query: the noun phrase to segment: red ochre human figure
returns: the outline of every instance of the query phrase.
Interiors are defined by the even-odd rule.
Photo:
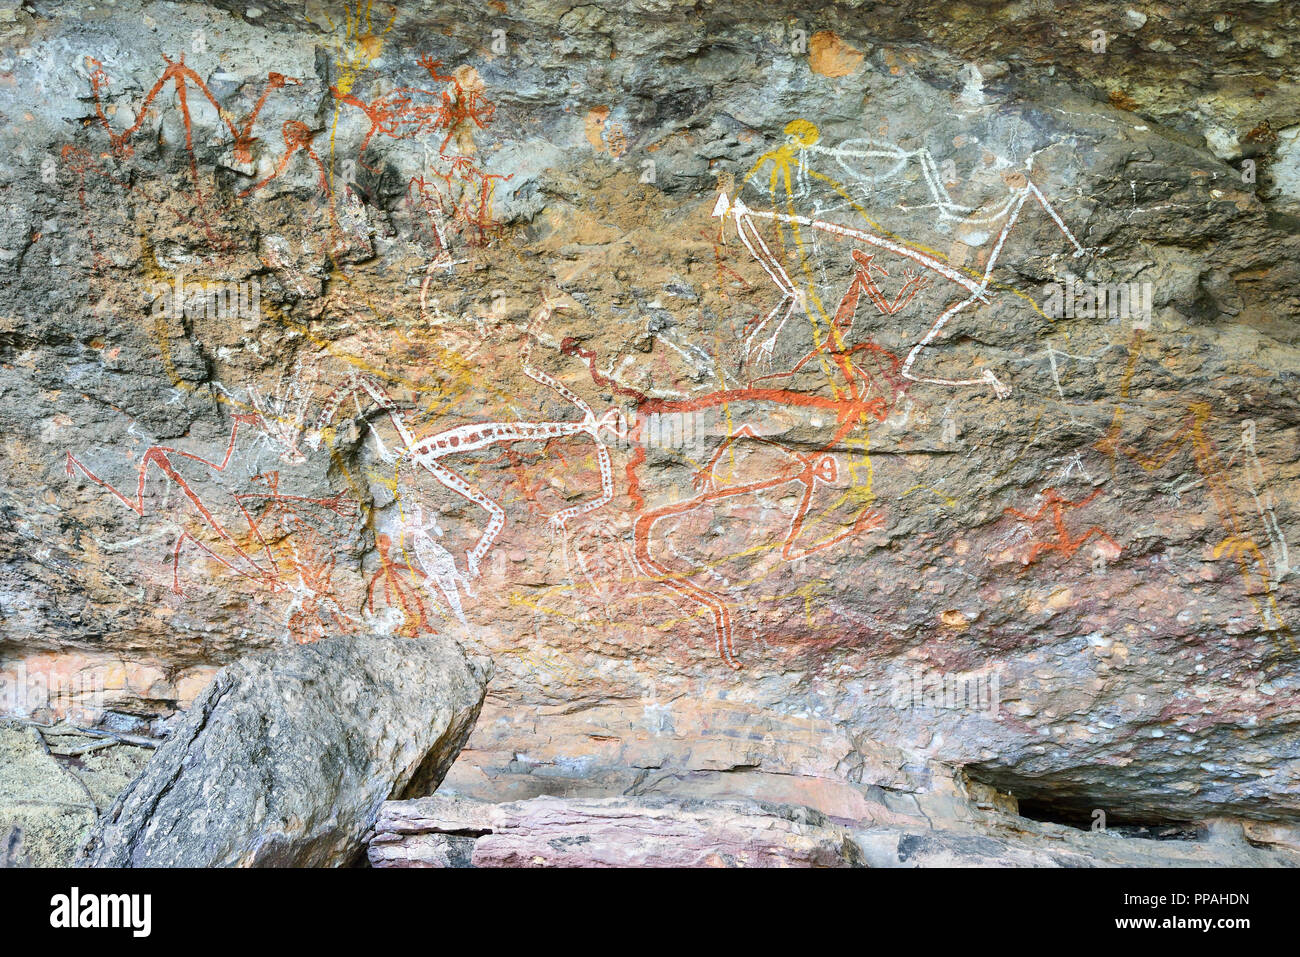
[[[300,151],[304,151],[317,168],[323,190],[329,194],[329,178],[323,162],[313,148],[312,143],[317,133],[310,129],[303,121],[291,120],[285,122],[282,127],[282,134],[285,150],[273,171],[261,180],[241,192],[241,198],[259,190],[272,180],[283,174],[293,156]]]
[[[212,511],[182,473],[179,466],[187,459],[215,472],[223,472],[231,461],[241,426],[258,424],[260,416],[249,413],[235,414],[227,447],[221,461],[212,461],[197,454],[166,446],[153,446],[146,450],[137,468],[138,478],[134,498],[129,497],[96,474],[69,451],[66,457],[66,470],[69,477],[79,471],[94,483],[105,489],[140,517],[145,517],[145,489],[151,466],[173,482],[191,504],[202,521],[230,551],[225,556],[184,530],[178,538],[173,549],[173,591],[180,596],[185,594],[180,584],[180,554],[187,540],[225,567],[274,591],[280,591],[285,585],[270,546],[260,527],[258,518],[251,513],[245,503],[255,500],[316,505],[342,515],[347,512],[342,495],[322,499],[283,495],[278,491],[279,473],[264,474],[256,478],[267,485],[268,492],[236,493],[232,496],[247,528],[247,535],[255,544],[250,551]],[[263,557],[256,557],[251,552],[261,552]]]
[[[330,86],[330,92],[338,101],[359,109],[366,115],[370,125],[358,149],[358,155],[363,157],[374,135],[381,134],[397,140],[442,128],[448,114],[441,94],[433,91],[409,87],[397,88],[368,102],[335,86]],[[454,77],[441,75],[435,71],[442,63],[422,58],[420,63],[425,66],[434,80],[455,83]],[[432,98],[433,102],[419,103],[413,97],[417,94]]]
[[[1079,536],[1072,538],[1066,526],[1064,516],[1066,512],[1084,507],[1100,495],[1103,490],[1097,489],[1076,503],[1066,499],[1054,488],[1045,488],[1041,493],[1042,503],[1037,511],[1031,515],[1011,507],[1005,508],[1004,513],[1016,517],[1030,525],[1037,523],[1047,511],[1051,510],[1051,520],[1057,535],[1056,541],[1036,541],[1021,564],[1030,565],[1044,552],[1053,551],[1061,553],[1068,561],[1084,543],[1094,536],[1108,543],[1117,555],[1122,550],[1121,546],[1099,526],[1091,526]]]
[[[373,614],[377,587],[381,584],[385,603],[391,607],[399,607],[404,620],[398,633],[405,637],[414,637],[426,631],[434,634],[434,629],[417,584],[427,576],[405,560],[397,561],[391,556],[399,551],[389,534],[379,533],[376,537],[376,552],[380,561],[380,566],[373,575],[367,587],[367,611]]]
[[[855,249],[851,254],[857,265],[854,278],[842,298],[824,340],[812,351],[795,363],[788,372],[765,375],[756,380],[791,377],[819,356],[828,355],[839,368],[850,400],[860,400],[874,386],[888,387],[889,397],[876,400],[886,409],[906,391],[908,383],[901,374],[901,359],[869,340],[846,347],[845,338],[852,330],[861,296],[864,292],[882,315],[893,315],[902,310],[920,290],[929,285],[929,280],[908,268],[904,271],[904,283],[893,300],[888,301],[870,273],[873,269],[887,276],[887,270],[873,262],[874,256]],[[853,358],[859,353],[868,353],[875,361],[876,375],[869,374]],[[844,395],[833,381],[837,395]]]
[[[189,106],[190,86],[211,104],[231,134],[233,156],[238,163],[252,162],[252,147],[257,139],[252,133],[252,128],[270,93],[289,84],[300,84],[299,80],[274,72],[268,73],[266,84],[253,109],[241,125],[237,125],[217,100],[200,75],[185,64],[183,53],[175,62],[164,54],[165,70],[135,109],[135,120],[130,127],[115,133],[103,105],[102,96],[110,81],[101,62],[92,57],[86,57],[97,115],[101,124],[107,132],[114,155],[124,157],[132,155],[131,139],[144,125],[154,101],[170,82],[173,86],[185,131],[185,144],[194,185],[194,200],[201,214],[206,215],[194,145],[193,121]]]
[[[448,85],[440,91],[409,87],[395,89],[368,102],[353,94],[331,86],[331,91],[337,100],[362,111],[371,123],[358,149],[358,162],[369,169],[363,158],[373,138],[379,134],[395,139],[405,139],[432,132],[445,134],[437,152],[437,159],[446,169],[429,171],[430,177],[440,179],[446,184],[445,192],[422,175],[411,179],[427,206],[432,192],[439,214],[477,232],[471,243],[482,245],[502,227],[491,215],[495,182],[508,180],[513,177],[487,173],[474,163],[467,149],[451,153],[446,152],[452,139],[463,133],[469,124],[483,130],[495,112],[495,104],[482,98],[479,89],[465,86],[457,74],[441,74],[442,62],[425,55],[419,61],[433,80]],[[445,250],[447,237],[439,224],[437,229],[439,253]],[[428,97],[428,102],[419,102],[417,97]]]
[[[266,85],[254,108],[241,126],[236,126],[199,75],[185,64],[183,54],[175,62],[164,54],[163,58],[167,65],[163,73],[135,110],[136,121],[124,131],[115,132],[103,107],[101,95],[110,82],[101,62],[92,57],[86,57],[98,118],[109,135],[114,152],[122,157],[131,155],[130,139],[145,124],[150,106],[169,81],[173,83],[186,132],[186,147],[193,163],[193,126],[188,104],[188,84],[192,84],[209,101],[232,134],[234,158],[241,163],[251,162],[251,146],[257,140],[252,135],[252,127],[271,92],[291,83],[300,84],[299,80],[274,72],[268,73]]]
[[[873,261],[875,256],[854,248],[850,254],[857,265],[854,278],[841,301],[833,320],[835,327],[845,334],[851,329],[860,296],[864,291],[882,315],[895,315],[910,303],[913,297],[922,289],[930,285],[930,280],[907,266],[903,275],[904,281],[893,301],[888,301],[872,275],[873,270],[883,276],[889,276],[888,270]]]
[[[371,124],[359,147],[358,154],[363,156],[375,134],[382,134],[394,139],[403,139],[434,131],[446,134],[437,152],[444,153],[453,136],[468,122],[483,130],[495,111],[495,104],[482,99],[479,91],[465,88],[456,76],[438,73],[443,64],[425,54],[419,61],[434,81],[447,84],[450,88],[437,91],[404,86],[367,101],[331,85],[331,92],[338,101],[362,110]],[[429,97],[430,102],[420,103],[417,97]]]

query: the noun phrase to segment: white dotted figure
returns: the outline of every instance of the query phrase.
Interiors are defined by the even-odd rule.
[[[444,486],[488,512],[488,520],[476,544],[466,554],[467,577],[472,580],[479,576],[482,563],[505,524],[505,509],[466,478],[442,463],[442,459],[458,454],[477,451],[493,445],[523,441],[546,442],[554,438],[586,435],[594,442],[601,482],[601,493],[589,501],[563,509],[548,520],[552,531],[567,533],[566,523],[574,517],[592,512],[612,500],[614,492],[612,469],[608,450],[602,440],[602,432],[618,435],[620,410],[615,406],[598,417],[586,401],[550,376],[530,365],[533,328],[546,320],[558,309],[568,308],[571,302],[544,300],[530,324],[521,354],[521,367],[527,376],[561,395],[582,413],[582,420],[491,422],[465,424],[417,440],[394,402],[376,381],[354,374],[329,396],[309,442],[314,449],[346,398],[362,391],[387,413],[403,444],[396,453],[390,453],[372,430],[382,458],[391,465],[406,461],[425,470]]]

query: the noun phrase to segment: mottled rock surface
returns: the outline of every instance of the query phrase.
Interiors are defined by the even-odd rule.
[[[1232,818],[1255,834],[1288,834],[1300,815],[1300,580],[1291,563],[1300,513],[1300,27],[1295,3],[802,2],[460,3],[57,3],[0,4],[0,472],[0,675],[80,673],[103,662],[118,706],[162,714],[186,707],[214,669],[252,653],[352,633],[414,642],[449,629],[498,667],[482,716],[443,790],[496,804],[549,795],[767,801],[869,822],[890,801],[923,800],[959,771],[1048,823],[1173,828]]]
[[[111,739],[83,734],[65,726],[45,728],[13,721],[0,721],[0,867],[48,867],[68,865],[101,812],[107,809],[118,794],[142,768],[150,751]]]
[[[78,840],[96,821],[96,809],[88,792],[49,755],[36,729],[7,722],[0,725],[0,841],[4,845],[5,866],[55,866],[67,863]]]
[[[222,670],[139,775],[106,812],[79,855],[85,866],[341,866],[352,862],[385,799],[434,791],[455,759],[479,712],[489,671],[468,661],[457,643],[445,635],[404,640],[337,636],[307,646],[253,655]]]

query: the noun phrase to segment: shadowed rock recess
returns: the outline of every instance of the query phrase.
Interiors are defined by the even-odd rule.
[[[0,716],[0,856],[9,864],[58,862],[100,814],[84,859],[91,864],[346,864],[360,859],[382,801],[437,795],[451,829],[400,824],[443,814],[400,801],[385,808],[368,859],[377,864],[1222,864],[1295,865],[1300,852],[1300,434],[1300,13],[1291,2],[980,3],[496,2],[0,3]],[[78,727],[98,733],[95,755],[162,744],[110,810],[44,742]]]

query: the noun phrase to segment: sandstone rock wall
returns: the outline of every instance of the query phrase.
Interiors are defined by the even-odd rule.
[[[7,225],[0,252],[0,666],[33,660],[121,663],[117,705],[143,713],[183,708],[214,669],[254,650],[340,632],[413,638],[455,626],[498,667],[480,723],[445,788],[495,802],[556,793],[754,797],[863,816],[873,790],[922,795],[959,770],[1045,816],[1087,827],[1094,811],[1138,825],[1232,817],[1288,828],[1298,811],[1297,583],[1300,210],[1296,11],[1287,3],[1046,4],[856,3],[462,3],[56,4],[0,4],[0,196]]]

